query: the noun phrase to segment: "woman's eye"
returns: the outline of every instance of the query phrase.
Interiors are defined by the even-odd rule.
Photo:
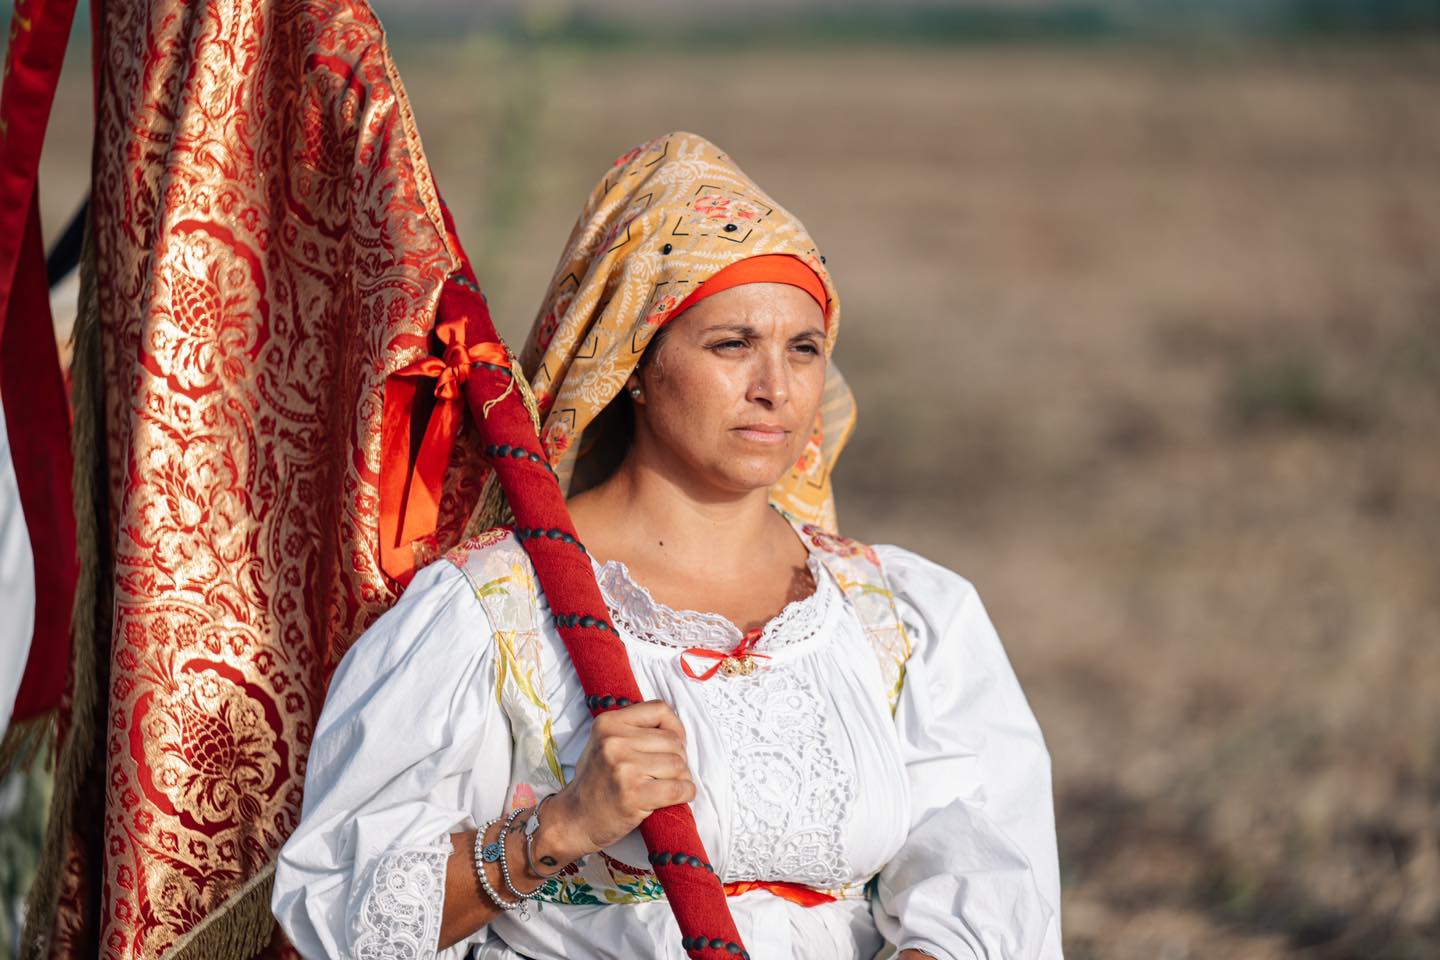
[[[742,348],[746,345],[744,340],[738,339],[728,339],[717,343],[713,345],[713,349],[729,349]]]
[[[795,349],[811,355],[817,355],[821,352],[818,346],[812,342],[807,342],[795,344]]]

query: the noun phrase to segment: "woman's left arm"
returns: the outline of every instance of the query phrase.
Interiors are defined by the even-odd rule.
[[[904,846],[880,874],[875,911],[880,931],[901,949],[901,958],[948,960],[1060,960],[1059,883],[1048,752],[1038,726],[978,595],[965,579],[902,549],[880,546],[878,552],[913,646],[895,716],[911,791],[910,831]]]
[[[453,852],[453,834],[471,830],[506,806],[512,734],[495,696],[496,648],[485,612],[462,571],[442,559],[419,571],[402,597],[350,649],[335,672],[308,751],[301,820],[277,856],[271,907],[293,946],[308,960],[404,955],[412,958],[461,957],[466,946],[441,951],[439,939],[450,880],[464,878],[471,900],[482,901],[473,870],[451,877],[447,868]]]

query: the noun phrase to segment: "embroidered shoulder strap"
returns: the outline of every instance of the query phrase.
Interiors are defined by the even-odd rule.
[[[495,696],[510,724],[514,744],[511,783],[517,787],[511,800],[515,806],[534,802],[537,789],[543,794],[557,791],[565,783],[553,735],[551,710],[545,696],[543,649],[539,634],[540,612],[539,587],[530,560],[509,529],[496,527],[455,547],[446,558],[464,573],[475,595],[486,611],[496,646],[497,662]]]
[[[495,528],[459,545],[446,558],[462,571],[487,614],[497,647],[496,700],[510,724],[512,748],[508,809],[528,806],[566,784],[554,738],[551,710],[546,695],[544,676],[546,649],[540,635],[542,616],[540,589],[528,556],[508,528]],[[632,867],[601,852],[567,868],[563,873],[547,882],[538,899],[559,903],[588,904],[634,903],[663,899],[663,890],[652,870]]]
[[[876,657],[885,685],[892,715],[896,709],[912,647],[879,559],[872,548],[857,541],[830,533],[817,526],[799,521],[787,515],[799,534],[809,544],[838,583],[855,610]]]

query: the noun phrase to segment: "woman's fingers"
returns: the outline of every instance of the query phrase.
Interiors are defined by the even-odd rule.
[[[636,786],[631,795],[634,807],[644,816],[657,809],[682,803],[687,803],[693,800],[696,794],[696,785],[688,778],[649,779]]]
[[[662,781],[655,781],[654,790],[657,795],[657,802],[650,810],[658,809],[678,804],[688,803],[694,800],[697,792],[695,784],[690,780],[673,779]]]
[[[621,793],[623,804],[643,816],[652,810],[679,802],[687,802],[694,794],[694,786],[688,765],[684,758],[674,753],[632,752],[611,767]]]
[[[686,732],[678,717],[671,707],[662,701],[647,701],[656,704],[661,708],[658,712],[656,726],[678,737],[683,747],[686,740]]]
[[[650,700],[602,713],[595,720],[597,727],[603,723],[609,728],[625,726],[663,729],[679,737],[683,743],[685,736],[685,731],[674,711],[668,704],[660,700]]]
[[[575,778],[562,790],[562,810],[573,809],[578,823],[575,829],[592,850],[603,848],[628,833],[654,810],[693,800],[696,794],[685,753],[685,731],[674,711],[662,701],[648,701],[601,713],[594,719],[590,739],[578,762]]]
[[[631,732],[626,733],[622,739],[637,752],[675,755],[682,757],[686,756],[683,738],[668,730],[659,728],[636,728]]]
[[[691,779],[688,764],[680,757],[672,753],[646,753],[630,752],[614,761],[610,768],[618,784],[623,788],[634,788],[650,780],[679,779]]]
[[[643,753],[635,755],[637,769],[645,776],[654,779],[690,779],[690,771],[684,758],[674,753]]]

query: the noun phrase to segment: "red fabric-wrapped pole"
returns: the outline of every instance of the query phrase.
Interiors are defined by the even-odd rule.
[[[556,624],[587,695],[586,701],[593,714],[642,700],[623,644],[616,635],[587,557],[576,536],[559,487],[544,458],[528,414],[517,393],[492,406],[482,423],[487,452],[515,516],[516,531],[533,563]],[[703,951],[690,949],[691,956],[737,956],[743,949],[717,875],[710,869],[689,808],[681,804],[654,812],[640,827],[651,859],[688,946],[701,939],[706,945]],[[481,408],[506,390],[508,374],[484,365],[471,372],[465,392],[470,409],[479,422]]]
[[[592,715],[642,700],[623,645],[612,624],[588,558],[571,522],[560,486],[544,454],[520,393],[510,381],[510,368],[478,358],[443,380],[463,378],[465,402],[484,440],[486,457],[492,464],[515,519],[516,533],[531,559],[560,634],[582,684]],[[748,958],[729,909],[721,882],[710,865],[688,806],[678,805],[655,811],[640,827],[652,865],[676,917],[687,955],[704,960]],[[451,333],[462,324],[471,358],[483,354],[475,346],[500,343],[468,262],[462,256],[460,272],[446,283],[436,327]],[[448,211],[445,222],[454,249],[460,249]],[[461,354],[452,345],[446,355],[459,360]]]

